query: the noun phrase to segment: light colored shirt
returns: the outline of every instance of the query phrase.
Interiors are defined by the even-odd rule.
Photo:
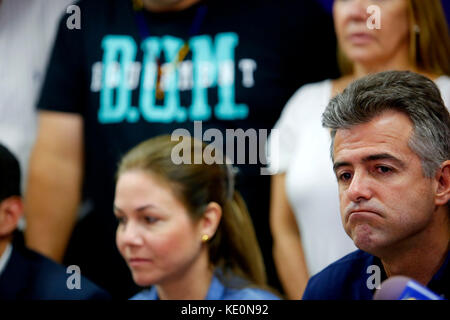
[[[22,177],[22,187],[25,188],[28,161],[31,149],[35,139],[37,123],[37,115],[35,106],[45,73],[56,30],[58,20],[66,10],[67,6],[75,0],[3,0],[0,5],[0,143],[4,144],[18,159],[21,167]]]
[[[231,288],[227,287],[214,275],[211,282],[207,295],[204,300],[280,300],[280,298],[273,294],[268,291],[257,288],[247,287],[240,289]],[[129,300],[159,300],[157,290],[155,286],[154,286],[149,289],[144,290],[138,293]]]

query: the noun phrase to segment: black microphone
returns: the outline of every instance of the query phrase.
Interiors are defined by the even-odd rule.
[[[403,276],[393,276],[386,280],[382,283],[380,289],[375,292],[374,296],[374,300],[445,300],[438,295],[422,285],[415,281],[410,278]]]

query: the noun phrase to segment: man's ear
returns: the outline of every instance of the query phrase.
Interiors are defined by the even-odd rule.
[[[13,232],[17,227],[19,221],[23,213],[23,203],[21,197],[17,196],[12,196],[7,198],[0,202],[0,237],[8,236],[13,233]]]
[[[437,172],[436,175],[437,187],[435,199],[435,205],[446,205],[450,200],[450,160],[446,160],[441,164],[440,168]]]
[[[218,203],[214,202],[210,202],[207,206],[201,219],[200,224],[200,228],[201,238],[206,234],[210,240],[214,235],[219,225],[222,215],[222,208]]]

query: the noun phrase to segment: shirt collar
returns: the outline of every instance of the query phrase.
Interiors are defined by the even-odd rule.
[[[159,297],[157,291],[156,286],[152,286],[149,290],[148,297],[146,297],[146,299],[151,300],[159,300]]]
[[[450,273],[450,251],[447,251],[446,259],[440,268],[433,276],[429,283],[430,284],[431,284],[436,281],[440,281],[444,276]],[[372,264],[375,264],[379,266],[381,270],[381,281],[387,280],[387,276],[382,263],[380,259],[378,257],[374,256],[373,255],[373,259],[371,261]]]
[[[448,286],[448,281],[450,281],[450,251],[447,251],[446,259],[440,268],[435,274],[427,285],[431,290],[439,292],[448,290],[449,289],[445,287]]]
[[[224,286],[217,277],[216,275],[213,275],[209,289],[207,294],[205,298],[205,300],[222,300],[223,297],[225,292],[225,288]],[[156,286],[154,286],[150,288],[147,299],[152,300],[159,300],[158,292],[157,291]]]
[[[9,243],[6,247],[5,251],[3,253],[0,258],[0,275],[6,267],[7,264],[11,255],[12,249],[12,245],[10,244]]]
[[[445,287],[449,285],[446,282],[450,281],[450,251],[447,251],[446,259],[440,268],[433,276],[429,283],[427,285],[428,288],[433,291],[440,294],[449,289]],[[373,256],[371,263],[379,266],[381,270],[381,282],[387,279],[387,276],[382,263],[378,257]]]
[[[213,277],[207,294],[205,298],[205,300],[222,300],[225,292],[225,288],[224,286],[217,277],[216,275],[213,275]]]

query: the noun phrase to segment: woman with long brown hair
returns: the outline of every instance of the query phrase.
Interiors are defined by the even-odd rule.
[[[249,214],[242,198],[234,188],[234,169],[215,153],[215,160],[220,159],[224,161],[205,161],[204,157],[211,151],[211,147],[186,135],[179,140],[173,141],[170,136],[160,136],[143,142],[128,152],[123,158],[118,169],[114,210],[119,223],[116,236],[116,242],[120,252],[128,264],[135,282],[142,287],[151,287],[137,294],[131,299],[210,299],[214,300],[265,299],[280,299],[266,289],[266,276],[262,257]],[[181,149],[184,153],[181,160],[189,160],[180,163],[180,158],[176,151]]]

